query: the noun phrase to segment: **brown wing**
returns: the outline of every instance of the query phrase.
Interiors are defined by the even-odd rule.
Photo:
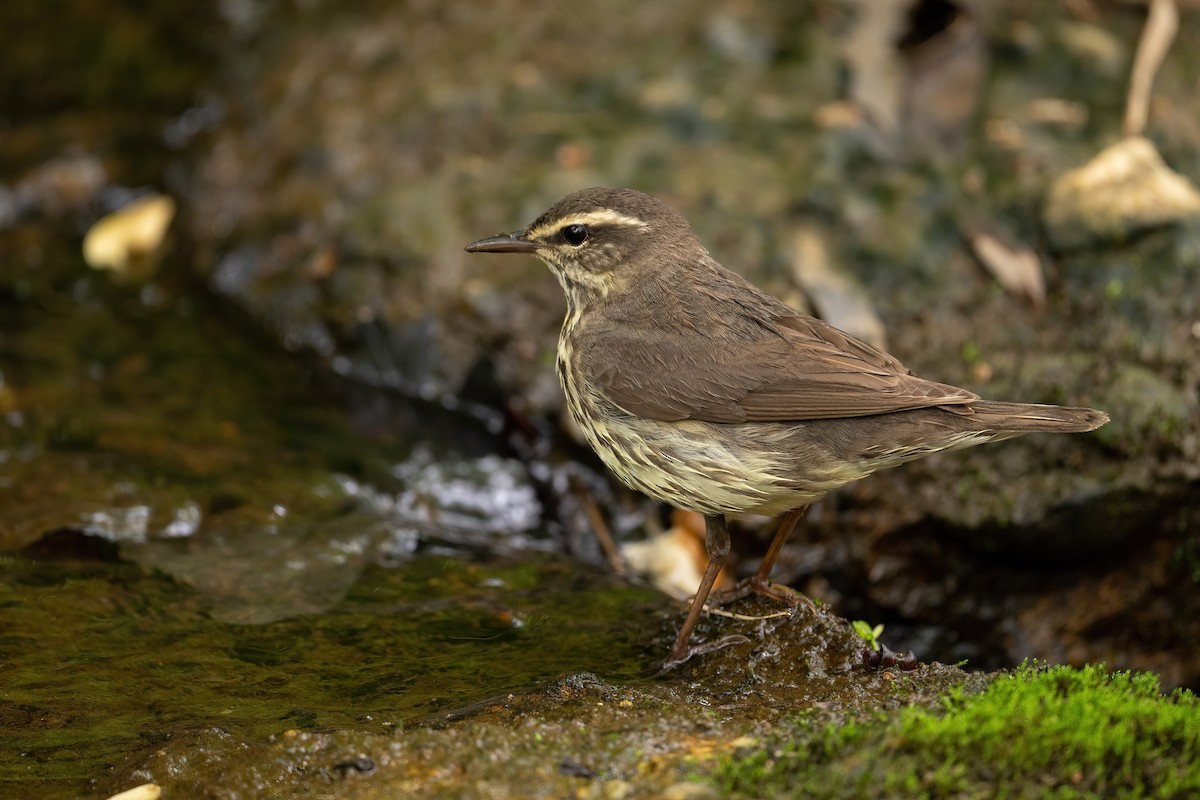
[[[912,375],[899,361],[875,348],[816,319],[797,315],[778,318],[753,334],[734,337],[718,350],[676,331],[665,330],[652,341],[611,330],[605,334],[606,352],[598,352],[595,338],[583,346],[581,356],[598,390],[610,401],[633,415],[668,421],[691,419],[720,423],[752,421],[785,421],[870,415],[931,406],[961,404],[980,399],[965,389],[928,381]]]

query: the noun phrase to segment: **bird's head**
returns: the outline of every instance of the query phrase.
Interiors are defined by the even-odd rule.
[[[467,252],[526,253],[535,255],[547,264],[556,275],[573,303],[584,303],[628,290],[652,277],[657,277],[705,251],[699,244],[689,223],[677,212],[652,196],[630,189],[595,187],[575,192],[558,201],[532,223],[522,230],[477,241],[466,247]]]

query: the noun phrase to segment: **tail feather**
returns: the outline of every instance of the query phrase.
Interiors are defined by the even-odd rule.
[[[978,429],[1018,432],[1059,432],[1064,433],[1093,431],[1110,421],[1107,413],[1090,408],[989,401],[976,401],[971,403],[953,407],[949,409],[970,416]]]

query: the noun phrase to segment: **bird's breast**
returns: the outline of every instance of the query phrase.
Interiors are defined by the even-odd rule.
[[[557,369],[570,416],[601,460],[624,484],[655,499],[682,508],[709,514],[748,511],[772,512],[786,510],[807,501],[808,494],[789,485],[785,473],[789,471],[790,457],[756,440],[753,431],[759,426],[723,426],[697,421],[670,422],[643,418],[627,413],[603,396],[588,377],[586,361],[569,325],[565,325],[558,352]]]

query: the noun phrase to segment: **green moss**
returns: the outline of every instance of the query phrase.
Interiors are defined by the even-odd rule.
[[[941,708],[904,707],[900,712],[815,728],[810,718],[797,722],[787,743],[720,762],[712,778],[733,796],[780,797],[991,797],[1124,798],[1196,796],[1200,789],[1200,706],[1195,695],[1182,689],[1163,696],[1156,675],[1106,672],[1102,666],[1040,668],[1026,666],[998,679],[982,694],[970,695],[959,688],[944,696]]]

